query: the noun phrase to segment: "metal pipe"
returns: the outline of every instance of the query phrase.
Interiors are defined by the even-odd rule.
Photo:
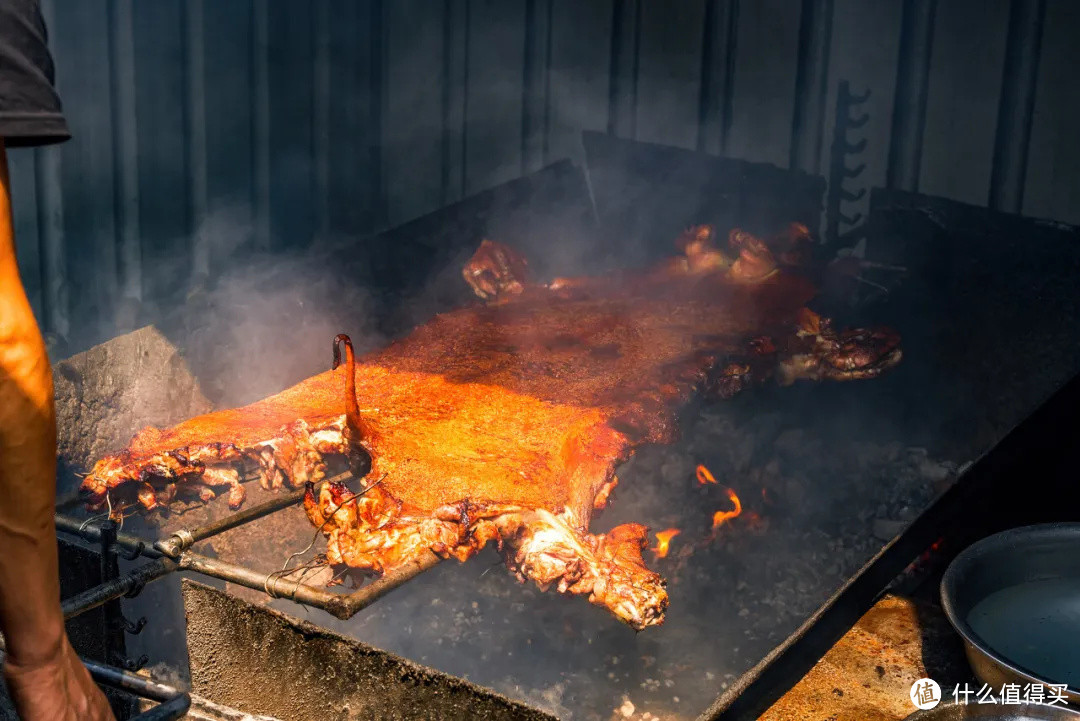
[[[187,571],[191,571],[267,593],[272,596],[295,601],[303,604],[325,609],[337,616],[335,610],[343,607],[344,594],[335,593],[273,574],[261,573],[233,563],[207,557],[188,550],[179,559],[180,569]],[[338,616],[344,618],[349,616]]]
[[[119,233],[118,262],[122,301],[140,301],[142,296],[141,245],[140,224],[136,104],[132,0],[113,0],[109,5],[109,49],[110,53],[113,147],[115,171],[115,213]],[[135,321],[134,316],[125,321]]]
[[[64,213],[60,149],[55,145],[35,149],[35,174],[38,222],[40,242],[43,285],[42,299],[45,333],[58,336],[66,341],[70,331],[69,285],[64,233]],[[46,27],[55,27],[55,0],[42,0],[40,8]],[[62,94],[62,80],[57,80]]]
[[[185,716],[190,706],[190,695],[179,689],[152,681],[141,676],[87,659],[81,659],[91,675],[99,683],[128,692],[136,696],[159,702],[159,705],[132,718],[131,721],[174,721]]]
[[[732,110],[737,46],[739,0],[708,0],[705,12],[699,108],[699,121],[697,147],[699,151],[720,155],[725,154],[733,116]]]
[[[326,609],[339,618],[347,619],[378,600],[385,595],[438,564],[442,559],[431,551],[426,551],[421,557],[389,573],[354,592],[344,597],[344,607],[340,616],[331,609]]]
[[[191,571],[324,610],[341,619],[348,619],[386,594],[439,563],[441,558],[429,550],[420,557],[349,594],[336,593],[289,579],[278,574],[266,574],[229,562],[210,558],[188,550],[195,543],[299,502],[303,498],[304,490],[296,491],[230,516],[193,529],[184,529],[150,547],[142,540],[130,534],[117,533],[111,543],[157,560],[124,576],[84,592],[64,602],[65,613],[77,614],[125,594],[137,587],[178,569]],[[106,532],[101,528],[57,513],[55,519],[57,530],[99,543]],[[338,482],[352,476],[346,471],[323,482]]]
[[[90,660],[83,659],[92,676],[97,680],[113,688],[130,692],[141,697],[156,701],[166,701],[181,693],[179,689],[152,681],[136,674]]]
[[[886,187],[915,192],[918,187],[932,50],[936,0],[905,0],[903,8],[897,78],[894,100],[891,137],[886,177]]]
[[[61,160],[58,147],[49,146],[35,149],[35,170],[38,218],[40,239],[42,272],[44,280],[43,304],[45,332],[67,340],[70,331],[69,283],[65,250],[64,211],[61,175]]]
[[[155,543],[154,547],[165,555],[175,558],[197,542],[216,535],[298,503],[304,498],[304,489],[299,489],[280,496],[262,504],[257,505],[193,529],[182,529],[175,532],[169,537]]]
[[[57,496],[55,504],[55,510],[59,512],[80,504],[79,493],[77,489]]]
[[[118,531],[117,523],[110,519],[101,525],[99,565],[99,588],[115,581],[120,578],[118,558],[114,548]],[[103,602],[102,647],[101,657],[106,660],[114,659],[113,638],[123,617],[117,598],[121,593]],[[72,608],[72,616],[81,613],[83,609]],[[87,599],[93,598],[87,595]]]
[[[252,7],[252,85],[253,199],[255,227],[254,244],[256,248],[267,249],[271,247],[269,214],[270,194],[270,93],[269,66],[269,2],[253,2]]]
[[[198,542],[296,504],[304,499],[305,489],[297,489],[263,503],[192,529],[182,529],[175,532],[169,537],[155,543],[154,547],[163,554],[174,558]],[[343,482],[354,476],[349,472],[344,472],[318,483],[316,489],[324,483]]]
[[[1009,22],[989,193],[989,208],[1012,213],[1021,213],[1035,99],[1046,5],[1046,0],[1012,0]]]
[[[613,11],[609,89],[608,134],[630,139],[636,138],[636,119],[640,50],[641,0],[615,0]]]
[[[843,188],[843,171],[845,163],[845,150],[847,132],[849,84],[847,80],[840,80],[835,106],[834,121],[834,128],[829,169],[825,211],[825,229],[824,238],[827,245],[835,247],[839,233],[841,195]]]
[[[368,109],[367,162],[371,196],[371,212],[366,230],[381,228],[386,224],[387,210],[385,176],[383,165],[383,136],[384,110],[386,106],[386,54],[384,46],[385,20],[383,0],[372,0],[367,4],[369,12],[370,32],[370,70],[369,74],[370,100]]]
[[[76,536],[92,543],[100,543],[102,528],[61,514],[56,514],[54,518],[56,529],[61,532]],[[161,558],[163,554],[146,541],[135,536],[121,532],[117,532],[114,543],[128,551],[136,552],[145,557],[152,559]]]
[[[195,283],[203,282],[210,274],[211,260],[211,241],[207,233],[199,228],[205,222],[208,212],[208,171],[206,105],[204,0],[188,0],[183,5],[185,32],[185,51],[186,61],[185,72],[187,96],[186,108],[186,121],[188,133],[187,156],[190,185],[191,224],[193,233],[192,274]]]
[[[821,152],[823,137],[827,91],[826,86],[829,67],[833,5],[833,0],[803,0],[802,6],[798,46],[798,55],[789,167],[816,175],[820,172]]]
[[[551,24],[552,0],[526,0],[526,22],[524,50],[521,164],[523,174],[539,170],[546,161],[547,148],[551,47]]]
[[[127,574],[105,582],[62,601],[62,609],[66,620],[111,601],[119,598],[146,584],[178,569],[179,564],[171,558],[161,558],[146,564]]]
[[[330,130],[331,81],[330,38],[330,15],[329,0],[318,0],[312,4],[313,16],[313,107],[312,122],[315,177],[316,231],[320,237],[327,237],[330,227]]]
[[[324,610],[341,619],[347,619],[405,583],[438,564],[443,559],[428,550],[420,557],[349,594],[336,593],[274,574],[261,573],[233,563],[207,557],[191,551],[185,551],[176,559],[167,557],[133,536],[118,533],[115,544],[133,550],[141,547],[143,554],[158,559],[128,574],[78,594],[63,602],[65,617],[71,617],[126,594],[135,588],[177,570],[188,570]],[[100,540],[101,529],[91,525],[79,531],[79,521],[57,515],[57,529],[91,540]]]
[[[468,0],[444,0],[443,13],[443,38],[441,117],[441,187],[442,203],[448,204],[461,198],[464,194],[467,167],[465,151],[466,143],[464,128],[467,109],[469,18]]]
[[[182,693],[170,699],[160,703],[156,706],[128,720],[130,721],[175,721],[186,717],[191,705],[190,694]]]
[[[278,574],[263,574],[235,564],[206,557],[188,550],[180,557],[180,569],[199,573],[256,590],[266,592],[273,596],[322,609],[342,620],[348,619],[383,596],[441,562],[441,558],[429,551],[425,552],[420,558],[378,579],[350,594],[336,593],[282,577]]]

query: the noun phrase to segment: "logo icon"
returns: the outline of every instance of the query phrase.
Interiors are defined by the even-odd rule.
[[[924,678],[916,681],[912,686],[910,692],[910,697],[912,702],[918,709],[922,710],[931,709],[937,706],[941,700],[941,690],[939,685],[933,680],[928,678]]]

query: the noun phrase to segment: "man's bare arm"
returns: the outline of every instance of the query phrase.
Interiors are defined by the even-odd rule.
[[[5,156],[0,173],[3,188],[0,194],[0,549],[0,622],[11,658],[30,663],[56,653],[65,632],[59,606],[58,558],[54,527],[56,440],[51,372],[43,340],[22,285],[17,267],[10,207],[9,181]]]
[[[68,644],[60,604],[58,557],[54,525],[56,444],[55,417],[51,372],[45,346],[22,284],[16,261],[6,153],[0,138],[0,626],[6,642],[5,674],[11,694],[23,719],[110,719],[111,710]]]

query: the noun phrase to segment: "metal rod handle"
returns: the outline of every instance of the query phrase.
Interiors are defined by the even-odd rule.
[[[162,558],[144,565],[127,574],[108,581],[64,600],[61,606],[66,620],[139,589],[147,583],[178,569],[178,562],[168,558]]]
[[[81,659],[96,682],[130,693],[136,696],[159,702],[158,705],[134,717],[129,721],[175,721],[185,716],[191,705],[190,694],[179,689],[152,681],[141,676],[110,666],[86,659]]]

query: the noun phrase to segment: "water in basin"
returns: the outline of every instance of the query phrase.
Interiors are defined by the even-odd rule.
[[[1027,582],[1000,590],[979,601],[968,614],[967,621],[975,633],[1000,656],[1051,684],[1067,684],[1072,688],[1080,688],[1080,578],[1059,578]]]

